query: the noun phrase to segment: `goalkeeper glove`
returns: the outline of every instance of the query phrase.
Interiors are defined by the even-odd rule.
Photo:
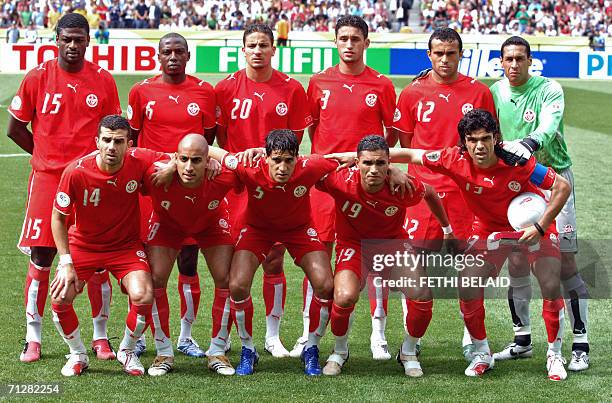
[[[539,150],[539,143],[530,137],[519,140],[515,140],[507,142],[503,142],[501,147],[496,147],[496,154],[508,165],[513,166],[518,165],[522,166],[527,163],[535,151]]]

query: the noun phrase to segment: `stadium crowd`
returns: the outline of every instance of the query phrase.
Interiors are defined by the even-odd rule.
[[[585,36],[596,37],[600,35],[608,36],[612,34],[612,2],[601,0],[535,0],[531,1],[503,0],[474,0],[468,1],[422,0],[420,4],[421,8],[421,24],[425,32],[430,32],[439,27],[449,27],[466,34],[524,34],[540,36]]]

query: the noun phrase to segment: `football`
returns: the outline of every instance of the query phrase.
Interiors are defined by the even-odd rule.
[[[518,196],[512,200],[508,208],[507,215],[510,225],[517,231],[523,229],[532,225],[541,218],[546,208],[547,204],[543,197],[535,193],[527,192]]]

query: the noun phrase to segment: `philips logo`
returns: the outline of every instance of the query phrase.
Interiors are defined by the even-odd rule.
[[[465,49],[459,65],[459,72],[470,77],[502,77],[504,74],[499,54],[499,51],[492,51],[488,49]],[[545,60],[533,58],[532,63],[529,69],[529,74],[535,76],[541,76],[544,68]]]

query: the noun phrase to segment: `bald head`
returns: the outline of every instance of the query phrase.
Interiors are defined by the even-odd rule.
[[[208,159],[208,144],[204,137],[200,134],[188,134],[180,141],[178,147],[176,155],[177,163],[177,171],[179,179],[182,185],[188,188],[194,188],[201,185],[205,177],[205,171]]]

